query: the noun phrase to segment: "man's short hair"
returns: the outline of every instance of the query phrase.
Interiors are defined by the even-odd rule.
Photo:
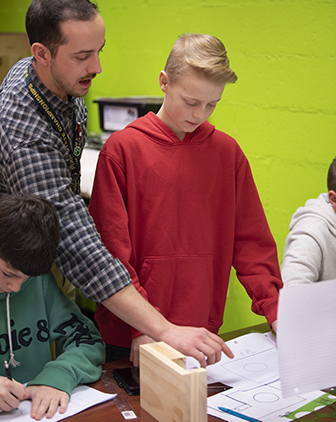
[[[189,67],[206,78],[216,83],[233,83],[237,80],[237,76],[234,71],[230,68],[226,49],[222,42],[217,38],[211,35],[187,33],[178,37],[171,51],[166,63],[165,70],[171,83],[175,83],[184,71]]]
[[[56,56],[59,46],[68,42],[62,33],[61,26],[62,23],[69,20],[86,21],[92,20],[98,12],[97,4],[89,0],[33,0],[30,5],[26,14],[26,30],[31,45],[37,42],[41,43],[50,50],[52,57]]]
[[[2,193],[0,196],[0,258],[14,269],[20,271],[24,274],[30,276],[35,276],[48,273],[51,269],[56,254],[56,250],[59,242],[59,222],[57,214],[50,202],[42,197],[27,193]]]
[[[336,158],[335,158],[330,165],[328,172],[327,181],[328,192],[329,191],[333,190],[332,191],[336,192]]]

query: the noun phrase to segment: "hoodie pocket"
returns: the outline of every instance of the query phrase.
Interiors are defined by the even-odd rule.
[[[211,255],[171,255],[169,256],[158,256],[145,258],[139,277],[140,283],[147,292],[149,301],[153,305],[159,308],[161,313],[172,322],[180,325],[207,326],[209,320],[213,295],[213,265]]]

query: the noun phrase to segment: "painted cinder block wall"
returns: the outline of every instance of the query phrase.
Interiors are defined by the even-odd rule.
[[[309,198],[316,197],[326,189],[326,175],[329,164],[336,155],[335,141],[336,135],[336,2],[332,0],[172,0],[167,3],[150,0],[99,0],[98,4],[107,27],[105,48],[101,56],[103,73],[96,78],[85,100],[89,110],[89,130],[99,133],[98,106],[92,102],[98,97],[142,95],[161,95],[158,83],[158,75],[177,36],[184,32],[210,33],[220,38],[226,46],[232,67],[238,75],[237,84],[226,87],[222,100],[210,120],[219,129],[228,133],[236,139],[249,159],[262,202],[273,234],[277,243],[280,263],[291,216]],[[222,331],[227,331],[262,322],[265,318],[256,316],[250,311],[250,300],[235,276],[233,270]],[[0,32],[24,31],[24,14],[31,0],[16,0],[12,2],[0,0]]]

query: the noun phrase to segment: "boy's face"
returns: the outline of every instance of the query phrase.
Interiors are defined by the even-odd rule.
[[[30,277],[17,270],[14,269],[4,261],[0,258],[0,293],[6,293],[17,292],[21,289],[21,285]]]
[[[188,69],[175,83],[171,84],[165,72],[160,72],[160,85],[161,89],[165,94],[164,102],[157,115],[178,137],[182,141],[186,133],[192,132],[201,124],[208,119],[215,109],[216,105],[221,98],[225,84],[223,83],[215,83],[208,79],[199,75],[191,69]]]
[[[62,25],[62,31],[67,40],[67,42],[59,47],[55,57],[51,58],[49,53],[49,68],[48,79],[46,82],[47,87],[56,95],[62,99],[67,99],[67,95],[71,95],[75,97],[81,97],[88,93],[93,78],[102,71],[100,63],[99,55],[105,43],[105,28],[103,20],[98,13],[93,20],[87,21],[65,21]]]

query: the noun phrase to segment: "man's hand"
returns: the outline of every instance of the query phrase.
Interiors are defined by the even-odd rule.
[[[151,338],[151,337],[145,335],[141,335],[139,336],[134,338],[132,342],[131,349],[130,360],[133,364],[135,366],[139,366],[139,346],[142,344],[146,344],[151,343],[156,341]]]
[[[29,386],[26,390],[32,402],[31,418],[37,420],[41,420],[46,413],[46,418],[51,418],[56,412],[60,405],[59,413],[62,414],[66,411],[69,400],[68,394],[63,391],[48,386],[40,385],[35,385]]]
[[[215,363],[221,359],[221,354],[222,350],[229,358],[235,357],[229,348],[219,336],[210,332],[206,328],[186,327],[171,325],[171,329],[169,331],[162,334],[162,340],[169,344],[182,353],[187,356],[191,356],[200,362],[202,368]]]
[[[0,412],[6,411],[7,412],[11,411],[11,410],[19,407],[20,401],[21,401],[29,397],[23,385],[19,383],[14,380],[10,380],[5,377],[0,377]]]
[[[102,302],[105,307],[127,323],[141,332],[148,335],[156,341],[163,341],[170,345],[185,355],[193,357],[199,361],[202,367],[207,367],[206,356],[208,359],[208,364],[213,364],[220,360],[222,350],[228,357],[232,358],[233,354],[220,337],[203,328],[177,326],[169,322],[148,302],[138,293],[133,284],[130,284],[103,302]]]
[[[173,335],[173,339],[166,342],[185,355],[193,357],[199,361],[202,367],[218,362],[221,358],[221,352],[223,351],[228,357],[233,358],[233,355],[230,349],[220,337],[210,332],[204,328],[188,327],[172,326],[177,329],[177,335]],[[133,339],[131,349],[130,359],[134,366],[139,366],[139,345],[154,342],[155,340],[144,334]]]

